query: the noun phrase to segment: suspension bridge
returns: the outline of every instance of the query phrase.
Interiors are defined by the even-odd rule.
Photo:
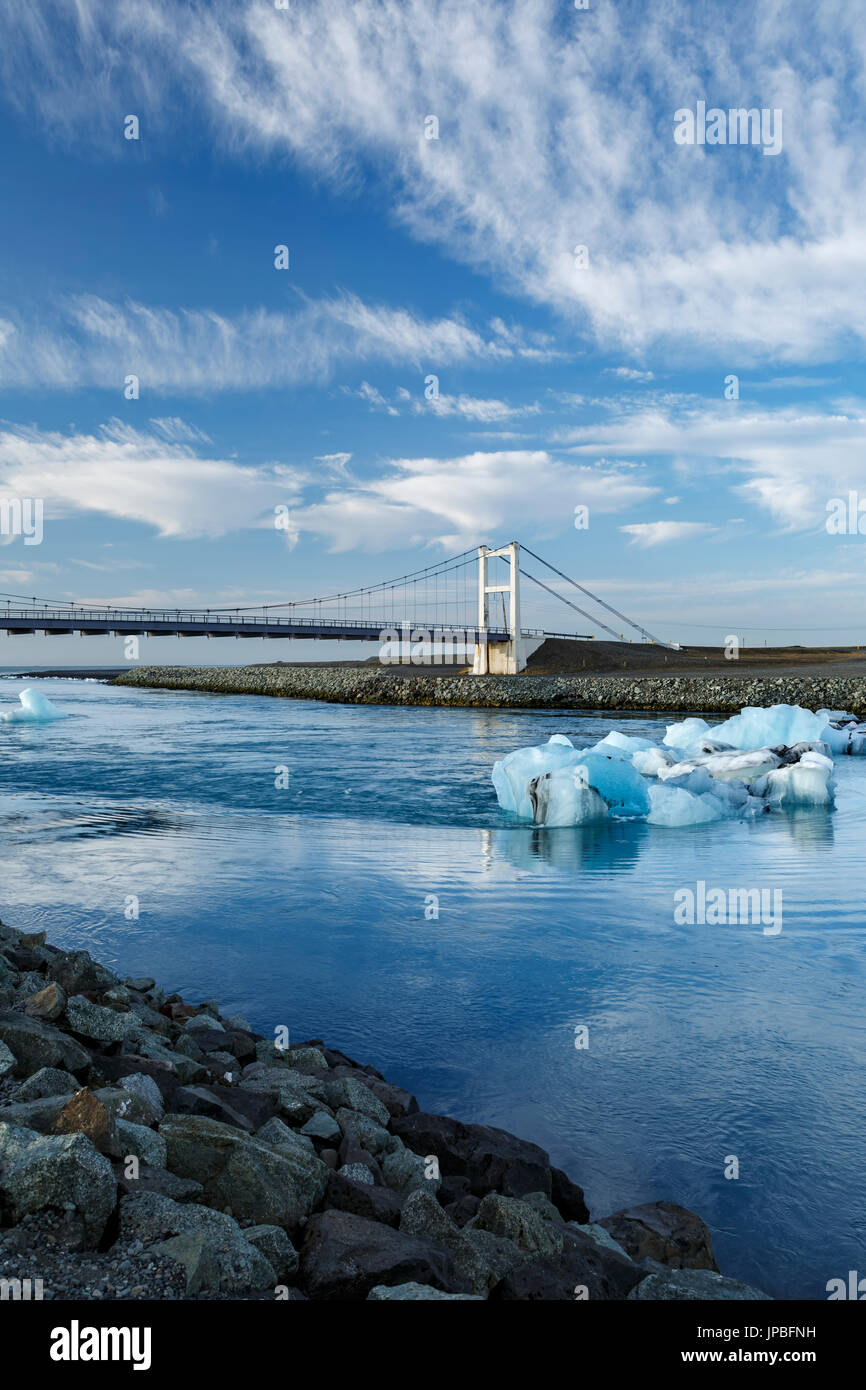
[[[190,609],[136,608],[0,594],[0,629],[11,636],[32,634],[116,636],[236,638],[376,641],[387,653],[381,659],[395,664],[406,659],[405,652],[419,643],[474,651],[473,672],[513,674],[523,669],[531,653],[549,636],[589,641],[596,632],[558,632],[521,626],[521,580],[529,581],[617,641],[626,640],[623,628],[634,630],[643,641],[671,647],[584,586],[514,540],[501,548],[480,545],[441,562],[390,580],[324,596],[246,607]],[[618,631],[605,619],[586,610],[569,596],[572,589],[620,623]],[[545,581],[527,570],[523,556],[545,569]]]

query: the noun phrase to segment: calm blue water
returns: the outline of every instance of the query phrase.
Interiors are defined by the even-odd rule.
[[[22,684],[40,685],[73,718],[50,726],[0,726],[1,913],[14,926],[46,929],[55,945],[83,947],[124,973],[149,973],[194,1000],[214,996],[266,1033],[284,1023],[295,1040],[320,1035],[418,1093],[422,1107],[508,1128],[543,1145],[585,1188],[594,1215],[644,1200],[674,1199],[700,1212],[712,1227],[720,1266],[777,1296],[823,1298],[827,1280],[866,1267],[864,1091],[864,827],[866,823],[866,760],[839,760],[837,811],[678,830],[636,825],[540,830],[506,823],[488,778],[494,758],[562,731],[589,744],[613,727],[656,735],[665,721],[557,713],[377,708],[115,689],[79,682],[3,680],[0,703],[15,702]],[[714,886],[782,888],[785,926],[777,937],[754,925],[683,927],[673,921],[673,893],[702,879]],[[577,1025],[591,1029],[587,1052],[573,1046]],[[141,900],[138,922],[123,915],[129,894]],[[726,1156],[739,1158],[739,1180],[724,1179]],[[424,917],[429,894],[439,897],[439,919]],[[289,768],[289,789],[275,788],[276,767]]]

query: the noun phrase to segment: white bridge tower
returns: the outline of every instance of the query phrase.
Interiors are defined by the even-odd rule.
[[[478,547],[478,640],[474,650],[473,674],[516,674],[525,668],[528,658],[544,639],[537,637],[524,638],[521,631],[520,612],[520,544],[514,540],[505,547],[491,550],[483,544]],[[488,596],[492,593],[505,593],[509,594],[508,617],[509,639],[505,642],[490,642],[487,636],[489,628],[489,613]],[[494,585],[488,584],[488,561],[496,557],[508,558],[509,566],[509,583]]]

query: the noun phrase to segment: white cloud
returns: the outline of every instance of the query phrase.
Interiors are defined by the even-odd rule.
[[[481,452],[446,459],[426,458],[392,460],[385,473],[352,489],[331,492],[318,503],[297,509],[292,516],[299,529],[324,537],[334,552],[360,547],[375,550],[436,543],[453,549],[536,529],[559,530],[569,525],[577,504],[587,505],[594,514],[614,513],[649,500],[657,492],[624,464],[575,465],[555,458],[542,449]]]
[[[605,373],[614,375],[621,379],[644,383],[654,379],[654,373],[649,370],[640,370],[623,366],[615,368],[609,368],[605,369]]]
[[[332,550],[384,550],[431,544],[453,546],[533,528],[561,530],[580,503],[597,513],[613,513],[645,502],[658,493],[631,464],[601,462],[590,465],[555,458],[545,450],[480,451],[452,458],[401,458],[390,461],[377,475],[359,482],[347,474],[348,452],[317,457],[331,475],[325,495],[317,498],[313,489],[321,485],[320,469],[305,472],[279,464],[246,468],[229,459],[200,456],[191,445],[167,442],[162,433],[142,431],[114,419],[94,434],[70,434],[13,426],[0,433],[0,495],[44,498],[46,530],[53,519],[87,511],[152,526],[164,537],[213,536],[248,527],[274,527],[275,506],[290,507],[290,544],[302,531],[324,538]]]
[[[255,310],[229,315],[208,311],[154,307],[129,301],[120,304],[93,295],[74,298],[49,324],[7,323],[0,335],[0,385],[68,389],[92,386],[122,390],[127,373],[139,376],[141,394],[182,391],[193,395],[327,381],[343,365],[370,360],[414,366],[508,361],[516,352],[506,341],[485,337],[458,318],[424,319],[405,309],[367,304],[352,294],[324,300],[300,300],[294,313]],[[165,418],[158,426],[165,433]]]
[[[141,0],[132,8],[101,0],[28,6],[4,0],[3,78],[11,100],[41,113],[55,139],[109,135],[116,158],[122,155],[117,112],[138,106],[147,133],[161,126],[195,135],[196,123],[231,152],[286,156],[351,196],[377,180],[393,216],[418,240],[491,276],[497,283],[590,328],[601,344],[637,352],[656,342],[681,355],[732,353],[740,362],[769,355],[792,363],[825,359],[866,338],[866,300],[852,291],[866,273],[866,125],[863,101],[866,41],[858,8],[832,0],[804,7],[801,0],[696,10],[692,0],[595,6],[582,13],[558,0],[334,0],[326,4],[294,3],[287,12],[252,0],[213,0],[206,8],[168,0]],[[702,98],[783,109],[785,144],[780,157],[766,160],[757,149],[680,147],[673,140],[673,112]],[[424,118],[432,112],[440,118],[439,140],[424,139]],[[589,269],[575,271],[573,247],[589,246]],[[191,117],[185,108],[192,93],[203,105]]]
[[[137,430],[115,419],[95,434],[71,434],[10,426],[0,433],[0,496],[34,497],[44,499],[46,533],[52,519],[86,511],[150,525],[163,537],[216,536],[239,528],[273,524],[275,505],[291,505],[299,496],[303,475],[281,464],[268,467],[242,467],[230,460],[198,456],[186,445],[169,443],[159,435]]]
[[[765,509],[781,526],[791,529],[821,529],[826,521],[826,501],[854,488],[866,496],[866,404],[853,402],[824,409],[815,405],[768,410],[740,402],[680,409],[652,406],[599,425],[572,427],[558,435],[560,442],[571,441],[572,453],[594,457],[607,449],[625,457],[644,459],[670,456],[684,476],[695,475],[705,482],[710,468],[726,480],[735,491]]]
[[[631,544],[646,548],[679,540],[686,540],[715,531],[715,527],[707,523],[658,521],[647,523],[637,523],[622,526],[618,529],[632,537]]]
[[[540,407],[536,404],[521,406],[512,405],[499,399],[483,399],[466,395],[452,396],[441,394],[437,397],[429,400],[414,400],[412,409],[417,414],[431,414],[439,416],[459,416],[467,420],[483,423],[491,423],[539,413]]]

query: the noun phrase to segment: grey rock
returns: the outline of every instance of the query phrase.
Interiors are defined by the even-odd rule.
[[[28,1101],[16,1101],[0,1108],[0,1121],[20,1126],[43,1133],[50,1132],[54,1127],[56,1121],[70,1099],[70,1093],[65,1091],[59,1094],[53,1094]],[[78,1092],[79,1088],[76,1084],[73,1091]],[[54,1069],[42,1069],[48,1071]]]
[[[129,977],[124,980],[125,986],[129,989],[141,993],[147,993],[155,987],[155,981],[150,977]]]
[[[178,1201],[155,1191],[136,1191],[121,1198],[119,1206],[119,1227],[121,1237],[136,1238],[146,1241],[182,1234],[204,1232],[229,1237],[241,1227],[231,1217],[198,1203]]]
[[[392,1120],[391,1129],[416,1154],[437,1156],[443,1177],[464,1176],[469,1177],[472,1193],[480,1197],[489,1192],[499,1192],[511,1197],[521,1197],[529,1191],[552,1195],[552,1173],[549,1157],[539,1146],[519,1139],[506,1131],[494,1127],[462,1123],[450,1117],[420,1111]],[[572,1219],[579,1219],[576,1211]]]
[[[449,1292],[468,1292],[455,1270],[450,1252],[428,1239],[409,1236],[389,1226],[342,1211],[330,1210],[312,1215],[306,1226],[301,1254],[301,1285],[311,1297],[331,1299],[364,1299],[371,1289],[379,1285],[392,1286],[409,1282],[419,1282]]]
[[[136,1072],[120,1079],[118,1084],[121,1089],[137,1096],[140,1102],[147,1105],[151,1118],[150,1123],[157,1123],[164,1113],[164,1105],[161,1092],[153,1078],[143,1073]]]
[[[482,1296],[462,1293],[448,1293],[427,1285],[411,1282],[394,1286],[379,1285],[373,1288],[367,1296],[367,1301],[431,1301],[435,1300],[456,1301],[482,1301]]]
[[[194,1035],[197,1030],[214,1031],[224,1034],[227,1033],[222,1023],[216,1018],[208,1014],[198,1014],[191,1017],[187,1020],[185,1026],[186,1030]]]
[[[116,1141],[120,1154],[124,1157],[135,1156],[148,1165],[157,1168],[165,1168],[167,1161],[167,1151],[165,1139],[157,1132],[146,1126],[121,1119],[116,1121],[115,1129]]]
[[[626,1250],[615,1241],[608,1231],[598,1223],[582,1224],[570,1221],[569,1225],[587,1235],[598,1243],[625,1258],[631,1258]]]
[[[342,1107],[337,1110],[335,1118],[344,1137],[355,1142],[376,1157],[402,1147],[401,1142],[382,1125],[361,1112]]]
[[[257,1138],[305,1161],[316,1154],[315,1146],[310,1138],[291,1128],[275,1116],[257,1130]]]
[[[471,1292],[485,1297],[490,1286],[488,1268],[472,1245],[453,1221],[441,1207],[435,1197],[427,1191],[415,1190],[406,1198],[399,1221],[399,1230],[410,1235],[428,1238],[448,1249],[454,1261],[455,1270],[466,1282]]]
[[[116,1163],[115,1171],[122,1194],[137,1194],[148,1193],[163,1196],[178,1202],[198,1202],[204,1194],[202,1185],[192,1179],[182,1178],[170,1173],[164,1168],[152,1167],[145,1163],[139,1163],[136,1177],[127,1174],[127,1164]]]
[[[628,1293],[628,1300],[645,1301],[709,1300],[720,1301],[773,1301],[765,1293],[740,1281],[724,1277],[715,1271],[704,1269],[677,1269],[649,1275]]]
[[[342,1132],[337,1120],[327,1112],[319,1110],[302,1127],[299,1133],[314,1140],[317,1139],[325,1142],[339,1140]]]
[[[272,1225],[259,1225],[243,1229],[244,1238],[263,1254],[273,1268],[277,1280],[286,1281],[298,1272],[300,1257],[283,1229]]]
[[[14,1070],[17,1064],[17,1059],[5,1043],[0,1042],[0,1078],[3,1078]]]
[[[520,1200],[533,1208],[544,1220],[553,1222],[558,1225],[562,1224],[563,1219],[559,1211],[552,1201],[542,1192],[532,1192],[522,1196]]]
[[[345,1211],[375,1221],[396,1227],[399,1223],[399,1218],[404,1200],[399,1194],[384,1186],[379,1186],[366,1180],[358,1182],[346,1177],[346,1168],[329,1174],[324,1207]]]
[[[15,1074],[25,1076],[31,1075],[43,1067],[62,1068],[74,1074],[85,1071],[90,1065],[90,1054],[77,1042],[62,1032],[53,1024],[3,1009],[0,1013],[0,1041],[4,1042],[16,1058]]]
[[[43,1067],[21,1083],[15,1091],[15,1102],[22,1103],[54,1096],[70,1096],[79,1090],[79,1083],[66,1071],[55,1068]]]
[[[387,1127],[390,1117],[387,1108],[372,1092],[367,1086],[353,1078],[346,1077],[324,1083],[324,1098],[332,1109],[336,1110],[342,1107],[359,1112],[374,1120],[382,1127]]]
[[[205,1079],[207,1073],[196,1061],[168,1047],[159,1039],[144,1028],[140,1028],[126,1036],[125,1050],[150,1060],[163,1062],[172,1068],[182,1084],[187,1085]]]
[[[344,1178],[354,1182],[375,1185],[375,1180],[373,1175],[369,1168],[363,1163],[353,1162],[344,1165],[338,1170],[340,1175]]]
[[[137,1015],[131,1012],[121,1012],[93,1003],[82,995],[75,995],[68,999],[66,1007],[66,1017],[73,1031],[86,1037],[105,1042],[119,1042],[141,1026]]]
[[[269,1096],[274,1100],[282,1117],[293,1125],[299,1127],[305,1123],[321,1108],[321,1086],[310,1078],[302,1078],[300,1074],[285,1068],[264,1068],[255,1075],[245,1075],[238,1088],[240,1090],[257,1091]],[[311,1082],[313,1089],[306,1087],[305,1081]]]
[[[198,1116],[170,1114],[165,1117],[159,1129],[168,1146],[167,1168],[178,1175],[191,1177],[202,1183],[208,1202],[258,1224],[273,1224],[295,1229],[320,1201],[326,1189],[328,1169],[314,1154],[291,1153],[221,1122]]]
[[[151,1247],[149,1253],[156,1257],[173,1259],[183,1266],[185,1273],[185,1295],[191,1297],[203,1290],[210,1290],[236,1293],[271,1287],[276,1283],[276,1276],[272,1266],[265,1256],[239,1234],[230,1243],[203,1232],[175,1236]]]
[[[110,1162],[97,1151],[89,1139],[81,1133],[55,1136],[41,1136],[30,1130],[0,1122],[0,1194],[15,1223],[32,1212],[48,1208],[75,1209],[82,1219],[86,1241],[92,1246],[98,1243],[116,1200],[116,1184]]]
[[[505,1237],[495,1235],[489,1231],[464,1227],[461,1234],[475,1252],[485,1271],[488,1290],[492,1289],[499,1281],[520,1265],[530,1260],[532,1256],[518,1247],[513,1241]]]
[[[201,1061],[204,1054],[202,1049],[196,1041],[193,1035],[184,1033],[175,1041],[174,1046],[175,1051],[195,1061]]]
[[[438,1191],[442,1179],[437,1175],[427,1178],[428,1164],[426,1158],[409,1150],[403,1146],[383,1155],[381,1165],[384,1182],[390,1188],[406,1196],[414,1190]]]
[[[289,1059],[291,1066],[298,1067],[328,1070],[328,1065],[323,1053],[319,1048],[312,1046],[298,1046],[300,1047],[289,1048],[284,1055]]]
[[[468,1224],[469,1228],[485,1230],[495,1235],[509,1239],[520,1249],[538,1256],[560,1254],[564,1247],[564,1239],[561,1233],[532,1206],[522,1200],[491,1193],[484,1197],[475,1216]]]
[[[56,981],[65,991],[67,995],[75,995],[87,990],[95,990],[106,989],[118,983],[116,976],[105,967],[93,961],[88,952],[83,951],[61,953],[54,959],[47,972],[50,979]]]

